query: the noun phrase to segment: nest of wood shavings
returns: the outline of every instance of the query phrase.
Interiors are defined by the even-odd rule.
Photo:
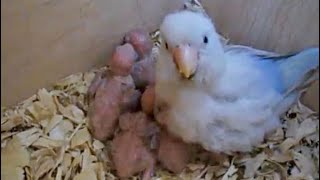
[[[41,89],[33,96],[10,109],[2,108],[1,123],[1,177],[5,179],[98,179],[117,179],[109,157],[106,152],[110,151],[110,147],[92,138],[87,127],[87,114],[88,106],[86,93],[91,81],[99,70],[93,70],[89,72],[72,75],[56,83],[52,90]],[[199,149],[193,153],[192,161],[181,174],[175,175],[159,167],[156,168],[154,179],[202,179],[206,180],[215,179],[298,179],[315,179],[319,177],[318,171],[319,157],[319,120],[317,115],[299,102],[283,117],[283,126],[267,139],[265,143],[258,147],[251,153],[226,158],[222,165],[212,165],[208,159],[205,152]]]

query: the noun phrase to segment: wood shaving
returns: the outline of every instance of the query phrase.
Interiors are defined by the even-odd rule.
[[[232,162],[226,173],[223,175],[222,180],[236,180],[238,177],[239,176],[235,173],[239,170],[234,166],[233,162]],[[259,162],[254,165],[258,166],[257,165]],[[250,167],[254,169],[256,167]],[[248,170],[248,168],[245,169]]]
[[[90,141],[90,135],[88,130],[86,127],[82,129],[77,132],[73,137],[71,141],[71,148],[75,148],[75,147],[83,144],[87,142],[88,141]]]
[[[105,152],[110,152],[110,142],[103,143],[93,138],[88,130],[87,121],[88,102],[86,95],[88,88],[96,73],[104,71],[106,67],[99,69],[95,69],[88,72],[71,75],[55,83],[52,90],[42,88],[34,95],[11,108],[2,108],[1,115],[1,178],[9,180],[14,179],[51,179],[62,180],[73,179],[78,180],[87,179],[94,180],[111,179],[118,180],[110,159]],[[276,180],[283,179],[293,180],[300,179],[319,179],[319,174],[318,170],[319,158],[319,118],[317,114],[299,102],[287,112],[287,115],[282,118],[282,127],[266,139],[264,143],[251,152],[237,156],[227,158],[223,164],[214,166],[201,150],[193,153],[192,161],[182,173],[178,174],[170,173],[157,165],[153,180],[197,179],[202,180],[220,179],[224,180],[241,179],[253,179],[257,180],[272,179]],[[158,29],[151,34],[154,44],[153,54],[157,54],[161,42]],[[201,10],[202,6],[196,1],[191,1],[197,3],[187,3],[189,9],[192,4],[197,5],[193,10]],[[227,42],[225,38],[221,37],[221,40]],[[131,179],[140,179],[135,176]]]
[[[22,146],[20,139],[15,136],[12,140],[8,142],[4,148],[1,148],[1,178],[6,179],[23,179],[24,177],[24,171],[22,167],[26,166],[29,164],[30,160],[30,154],[26,148]]]

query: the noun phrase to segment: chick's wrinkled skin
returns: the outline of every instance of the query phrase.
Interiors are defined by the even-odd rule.
[[[115,129],[116,123],[117,125],[117,120],[120,114],[120,109],[122,93],[122,87],[120,82],[113,78],[109,80],[104,79],[103,81],[97,89],[94,101],[90,106],[89,113],[89,125],[93,135],[97,139],[103,141],[112,135]]]
[[[153,156],[146,147],[143,142],[141,138],[135,133],[131,131],[126,131],[119,134],[113,139],[112,146],[112,159],[114,163],[117,173],[120,178],[128,178],[140,172],[144,171],[143,180],[147,180],[151,179],[155,163],[155,160]]]
[[[140,58],[143,58],[149,55],[150,55],[153,45],[151,38],[149,35],[148,31],[142,28],[137,28],[130,31],[125,35],[124,40],[126,43],[130,43],[134,47],[135,51],[139,54]]]
[[[92,81],[88,91],[89,103],[89,108],[88,112],[89,120],[89,127],[94,137],[99,140],[103,141],[112,136],[117,124],[119,115],[124,112],[131,111],[135,111],[135,110],[139,104],[140,93],[134,90],[135,86],[131,76],[112,76],[111,71],[105,71],[97,74],[93,81]]]
[[[178,138],[175,137],[170,134],[165,130],[162,130],[160,134],[160,140],[158,152],[158,158],[162,165],[167,169],[175,173],[181,173],[182,171],[186,166],[188,162],[190,153],[188,144],[184,143],[183,141]]]
[[[104,74],[106,73],[102,72],[98,72],[98,74],[97,72],[88,89],[87,95],[88,93],[88,98],[89,104],[93,101],[97,90],[102,83],[105,79],[104,78]]]
[[[159,132],[159,129],[155,122],[152,121],[145,113],[141,112],[137,112],[135,113],[126,113],[122,114],[119,118],[119,126],[122,131],[132,131],[136,133],[139,137],[150,137],[155,134]]]
[[[128,90],[124,93],[124,94],[121,101],[121,113],[130,112],[134,112],[138,110],[140,104],[141,92],[132,88]]]
[[[131,75],[134,81],[137,88],[142,89],[149,85],[154,85],[155,81],[155,66],[156,62],[154,58],[152,57],[147,57],[134,64],[132,68]]]
[[[130,74],[131,70],[132,67],[135,61],[137,60],[138,56],[131,44],[126,43],[124,45],[116,47],[113,53],[112,58],[109,63],[110,65],[111,71],[116,75],[123,76],[127,76]]]

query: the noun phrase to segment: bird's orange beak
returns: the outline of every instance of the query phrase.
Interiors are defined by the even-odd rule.
[[[198,51],[194,48],[188,45],[183,44],[178,46],[173,49],[172,50],[173,60],[176,66],[178,71],[183,77],[188,79],[192,77],[195,73],[198,65]]]

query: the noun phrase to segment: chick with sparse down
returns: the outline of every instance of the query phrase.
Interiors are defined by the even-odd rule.
[[[166,126],[168,131],[189,143],[196,143],[201,145],[206,149],[213,152],[230,154],[236,152],[245,152],[260,144],[266,135],[280,126],[280,116],[287,111],[292,104],[300,97],[302,92],[314,81],[318,79],[319,59],[319,48],[310,48],[296,54],[284,56],[243,46],[233,46],[223,47],[220,41],[219,36],[211,19],[202,13],[185,10],[181,10],[170,14],[165,17],[160,27],[160,31],[163,41],[156,64],[155,107],[155,115],[157,120]]]

